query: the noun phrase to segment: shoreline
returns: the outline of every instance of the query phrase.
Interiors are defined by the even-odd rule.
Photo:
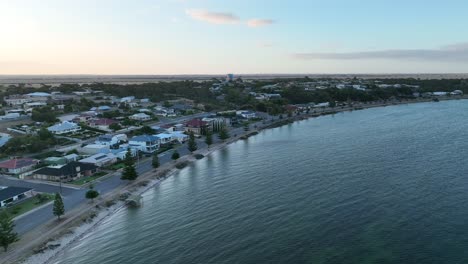
[[[57,225],[57,220],[54,219],[40,226],[43,228],[51,225],[56,227],[42,238],[38,238],[32,241],[27,241],[25,246],[19,248],[13,245],[11,253],[7,251],[7,255],[6,263],[25,263],[44,264],[51,263],[68,249],[76,242],[88,234],[92,233],[94,228],[100,223],[124,208],[125,204],[119,200],[118,196],[124,193],[142,195],[150,189],[156,186],[166,179],[174,175],[178,170],[177,165],[182,164],[187,165],[197,161],[193,154],[201,154],[205,157],[216,151],[224,148],[230,144],[257,134],[263,130],[274,128],[300,121],[321,116],[356,110],[362,110],[372,108],[407,104],[432,102],[432,99],[428,100],[413,100],[389,103],[377,104],[363,104],[351,107],[335,108],[320,111],[307,114],[295,115],[281,119],[263,121],[259,127],[234,136],[225,141],[213,145],[209,148],[199,149],[192,154],[183,156],[175,162],[169,162],[156,169],[143,173],[135,182],[131,182],[116,189],[104,195],[92,204],[86,203],[70,211],[68,217]],[[441,101],[468,99],[464,97],[449,98],[440,98]],[[34,252],[38,247],[44,250],[40,253]],[[110,206],[106,206],[106,203],[118,201]],[[30,231],[23,236],[27,238],[28,233],[34,233]],[[0,257],[4,257],[2,253]]]

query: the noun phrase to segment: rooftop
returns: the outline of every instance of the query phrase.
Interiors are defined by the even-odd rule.
[[[0,168],[9,169],[14,169],[26,167],[34,165],[38,163],[39,161],[34,159],[26,158],[21,158],[17,159],[11,159],[0,163]]]
[[[32,190],[32,188],[16,187],[8,187],[4,189],[1,189],[0,192],[0,201],[3,201],[15,196],[22,194],[28,191]]]

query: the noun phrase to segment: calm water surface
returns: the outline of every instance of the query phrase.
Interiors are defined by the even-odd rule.
[[[59,263],[91,264],[124,263],[312,263],[468,263],[468,101],[413,104],[358,111],[317,118],[262,132],[246,141],[240,141],[181,171],[144,195],[144,207],[134,210],[123,210],[105,221],[61,256]]]

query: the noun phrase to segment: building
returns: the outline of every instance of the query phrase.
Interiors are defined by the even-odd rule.
[[[77,162],[92,164],[96,166],[101,167],[113,164],[114,163],[117,161],[117,157],[114,154],[110,153],[105,154],[99,153],[96,154],[91,156],[80,160]]]
[[[80,130],[81,128],[80,126],[75,123],[64,121],[64,122],[57,124],[47,128],[48,130],[54,134],[61,135],[59,134],[74,133]]]
[[[236,114],[238,116],[245,119],[251,119],[256,118],[256,113],[251,111],[237,111]]]
[[[85,154],[91,155],[99,153],[104,149],[109,149],[110,147],[110,145],[93,144],[90,144],[83,146],[80,151],[81,152]]]
[[[129,142],[129,146],[137,148],[141,151],[147,153],[152,153],[159,149],[160,143],[159,144],[160,140],[157,136],[147,135],[142,135],[140,136],[136,136],[130,139]]]
[[[136,114],[135,114],[129,117],[130,119],[140,121],[146,121],[151,119],[151,116],[144,113],[138,113]]]
[[[112,119],[104,118],[99,118],[97,119],[92,119],[88,122],[90,126],[98,129],[107,131],[111,131],[112,130],[108,127],[113,124],[117,124],[118,122]]]
[[[124,134],[119,134],[117,135],[104,135],[100,136],[95,140],[95,144],[100,145],[104,145],[113,146],[123,142],[125,142],[128,140],[126,135]]]
[[[219,117],[207,117],[209,118],[204,118],[201,120],[208,122],[213,132],[216,132],[221,130],[221,128],[225,127],[229,127],[231,124],[231,122],[229,118]]]
[[[39,160],[32,159],[28,158],[14,158],[16,159],[5,160],[7,161],[0,162],[0,173],[3,174],[13,175],[17,176],[21,178],[30,174],[31,170],[33,170],[34,166],[38,164]]]
[[[120,103],[130,103],[134,101],[135,100],[135,96],[127,96],[129,97],[124,97],[120,99]]]
[[[33,177],[35,179],[53,181],[65,181],[65,182],[74,180],[78,179],[82,177],[91,176],[97,172],[98,168],[96,165],[89,163],[71,162],[63,165],[59,165],[44,167],[34,172]]]
[[[195,134],[199,135],[206,134],[206,130],[207,131],[211,129],[209,123],[200,119],[192,119],[185,124],[185,132],[192,132]]]
[[[55,165],[53,166],[60,165],[64,165],[68,162],[66,158],[64,157],[48,157],[44,159],[43,162],[44,163],[48,165]]]
[[[168,133],[160,133],[156,135],[155,136],[159,138],[159,141],[161,145],[168,144],[172,142],[173,141],[172,134]]]
[[[3,207],[32,195],[31,192],[32,188],[16,187],[3,187],[5,188],[0,187],[0,208]]]
[[[189,137],[188,135],[184,134],[184,132],[180,131],[175,131],[171,133],[173,140],[174,140],[180,143],[186,143],[184,142],[188,141]]]

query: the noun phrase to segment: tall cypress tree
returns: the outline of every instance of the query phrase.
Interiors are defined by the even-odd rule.
[[[7,212],[6,210],[1,210],[0,215],[0,246],[2,246],[3,247],[5,252],[6,252],[10,244],[11,244],[19,240],[18,234],[14,231],[15,224],[14,224],[13,220]]]
[[[213,142],[212,133],[209,131],[207,131],[206,136],[205,142],[208,146],[209,149],[210,146],[210,144],[211,146]]]
[[[195,140],[195,136],[192,130],[189,135],[188,148],[190,152],[192,152],[196,151],[198,147],[197,148],[197,144]]]
[[[154,168],[158,168],[160,165],[159,158],[157,153],[156,151],[153,155],[152,160],[152,167]]]
[[[134,163],[133,157],[132,157],[130,148],[128,150],[125,159],[125,166],[123,172],[121,176],[121,179],[126,180],[135,180],[138,176],[138,175],[135,168]]]
[[[64,215],[65,212],[64,205],[61,195],[58,193],[56,193],[55,196],[53,207],[53,214],[58,217],[59,220],[60,218],[60,216]]]

